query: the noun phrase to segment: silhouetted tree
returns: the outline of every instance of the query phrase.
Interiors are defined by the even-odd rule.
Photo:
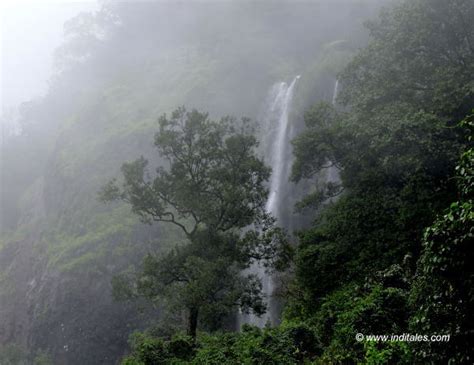
[[[238,305],[245,311],[251,310],[260,315],[266,310],[260,293],[261,285],[259,279],[253,275],[244,275],[240,273],[255,259],[272,260],[278,247],[283,247],[284,236],[281,230],[273,226],[274,221],[265,211],[264,207],[268,193],[265,183],[271,172],[255,154],[257,143],[248,119],[240,121],[226,117],[217,122],[210,120],[207,114],[181,108],[172,113],[170,119],[165,115],[159,119],[159,130],[155,137],[155,145],[166,163],[157,168],[155,177],[151,177],[147,169],[148,161],[142,157],[131,163],[122,164],[123,182],[121,188],[114,179],[102,189],[100,196],[103,201],[120,200],[130,203],[133,210],[144,222],[164,222],[177,226],[189,240],[189,244],[175,249],[160,258],[147,256],[133,288],[125,286],[127,280],[117,278],[114,284],[129,296],[141,295],[151,299],[166,298],[188,310],[188,333],[195,338],[200,313],[211,314],[215,321],[221,318]],[[244,234],[240,230],[252,226]]]

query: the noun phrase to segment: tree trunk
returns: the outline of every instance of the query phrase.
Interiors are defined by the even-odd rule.
[[[192,337],[194,340],[196,337],[197,328],[198,318],[198,309],[196,308],[190,308],[189,313],[188,331],[188,335]]]

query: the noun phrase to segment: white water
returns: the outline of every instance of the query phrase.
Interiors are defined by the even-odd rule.
[[[328,168],[326,178],[326,182],[334,183],[338,183],[340,180],[339,170],[334,166],[332,166]],[[332,98],[332,104],[335,108],[336,107],[337,99],[339,88],[339,81],[340,80],[336,79]]]
[[[339,86],[339,81],[340,80],[336,79],[333,94],[332,101],[332,105],[335,106],[337,101],[338,92]]]
[[[288,136],[288,119],[289,107],[292,100],[294,86],[299,77],[298,75],[288,87],[285,82],[280,84],[279,91],[272,108],[269,112],[269,116],[273,117],[276,113],[278,117],[277,132],[276,138],[271,144],[271,151],[269,157],[272,174],[270,182],[270,195],[266,205],[266,210],[278,219],[279,217],[279,210],[281,199],[278,199],[282,185],[288,182],[286,171],[287,153],[289,145]]]
[[[267,158],[267,163],[272,167],[272,173],[270,181],[270,192],[268,200],[266,204],[266,211],[272,214],[280,225],[281,213],[282,189],[288,181],[289,175],[289,148],[290,144],[289,129],[289,110],[293,95],[293,91],[296,83],[300,76],[296,76],[290,85],[284,82],[278,83],[273,86],[268,96],[264,114],[262,118],[265,136],[263,142]],[[274,290],[274,282],[272,278],[260,264],[256,263],[250,268],[250,272],[258,275],[262,282],[262,289],[267,305],[267,312],[260,317],[250,314],[241,318],[241,324],[248,323],[259,327],[263,327],[268,323],[275,324],[276,319],[271,300]]]

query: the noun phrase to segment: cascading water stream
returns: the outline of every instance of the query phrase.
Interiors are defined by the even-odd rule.
[[[340,181],[339,170],[334,166],[332,166],[328,168],[326,181],[330,183],[336,184]],[[332,103],[333,107],[336,107],[337,99],[339,88],[339,81],[340,80],[336,79],[334,87],[332,99]]]
[[[265,133],[265,137],[263,141],[267,158],[267,163],[272,167],[272,172],[269,188],[270,192],[268,200],[266,204],[266,211],[274,216],[277,220],[277,224],[281,224],[281,211],[282,191],[285,183],[287,184],[289,176],[289,165],[288,160],[290,141],[288,121],[289,119],[289,110],[293,95],[293,91],[296,83],[300,76],[296,76],[290,85],[284,82],[279,83],[273,86],[270,92],[262,119]],[[259,276],[262,282],[262,290],[267,303],[267,311],[263,316],[259,317],[253,314],[241,317],[241,324],[247,323],[261,327],[265,326],[267,322],[274,323],[276,320],[273,306],[272,305],[272,297],[274,290],[274,283],[272,278],[261,264],[255,263],[250,267],[250,272]]]
[[[282,199],[278,199],[282,184],[289,182],[286,175],[286,159],[289,141],[288,140],[288,118],[289,106],[292,99],[294,86],[299,77],[297,75],[289,87],[284,83],[281,84],[282,92],[278,95],[282,97],[276,100],[280,105],[278,112],[280,116],[278,119],[277,138],[276,139],[271,147],[270,162],[272,169],[272,174],[270,182],[270,194],[266,206],[266,211],[270,213],[278,219],[279,217],[279,204]]]
[[[332,101],[332,105],[335,106],[337,101],[338,92],[339,86],[339,81],[340,80],[336,79],[333,94]]]

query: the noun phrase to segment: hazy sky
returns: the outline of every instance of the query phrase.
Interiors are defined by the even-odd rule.
[[[63,38],[63,25],[65,21],[81,12],[95,10],[98,6],[96,0],[84,1],[58,0],[54,1],[32,0],[0,0],[0,40],[1,44],[0,53],[0,112],[43,94],[47,88],[47,84],[52,72],[53,51],[61,42]]]

